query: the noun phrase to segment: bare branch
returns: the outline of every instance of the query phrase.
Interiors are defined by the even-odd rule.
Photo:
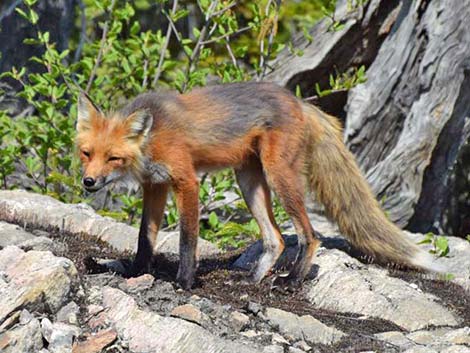
[[[163,47],[161,49],[160,56],[158,64],[156,71],[155,76],[152,83],[152,87],[156,87],[159,77],[160,79],[163,64],[164,62],[165,56],[170,40],[174,25],[173,24],[171,19],[170,17],[172,16],[167,16],[169,18],[169,23],[167,29],[165,40]],[[178,0],[174,0],[171,12],[171,15],[175,15],[178,4]],[[175,27],[174,31],[177,36],[177,37],[179,41],[178,34]]]
[[[176,25],[168,14],[164,13],[165,16],[168,20],[173,32],[175,35],[177,39],[178,43],[183,49],[184,54],[189,58],[189,55],[184,51],[184,47],[182,43],[182,39],[183,40],[176,28]]]
[[[144,61],[143,74],[142,89],[145,89],[146,85],[147,87],[148,75],[148,66],[149,62],[148,59],[145,59]]]
[[[237,4],[237,2],[234,2],[232,3],[220,10],[213,13],[211,17],[216,17],[222,14],[228,10],[236,6]]]
[[[222,39],[229,38],[229,37],[237,35],[251,29],[251,27],[250,26],[246,26],[236,31],[231,33],[227,33],[221,36],[208,40],[202,42],[203,45],[205,45],[213,43],[218,41]]]
[[[97,68],[98,68],[101,62],[102,58],[105,48],[106,41],[109,28],[110,19],[104,24],[102,36],[100,42],[100,46],[97,58],[96,60],[89,79],[87,84],[85,92],[88,93],[90,89],[96,75]],[[116,1],[117,0],[112,0],[112,2],[109,8],[112,17],[112,12],[114,8]]]
[[[234,66],[238,69],[239,69],[239,66],[235,56],[230,45],[228,39],[226,43],[226,48],[230,56]]]
[[[317,95],[313,95],[313,96],[302,98],[302,100],[310,102],[317,102],[322,96]],[[328,95],[334,94],[337,93],[347,92],[348,90],[349,89],[342,88],[340,89],[336,89],[329,91]]]

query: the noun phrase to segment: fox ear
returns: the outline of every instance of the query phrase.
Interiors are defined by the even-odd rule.
[[[78,101],[77,110],[78,108],[77,115],[77,123],[76,127],[77,131],[84,131],[89,129],[92,118],[102,113],[100,110],[91,100],[86,94],[82,92],[79,96]]]
[[[126,119],[129,125],[130,132],[128,136],[131,138],[143,137],[145,140],[148,136],[153,124],[153,115],[150,110],[146,109],[142,109],[135,112],[128,116]]]

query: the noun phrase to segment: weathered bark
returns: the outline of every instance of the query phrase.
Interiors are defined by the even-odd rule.
[[[384,204],[392,220],[415,231],[441,230],[454,234],[470,232],[464,225],[470,218],[468,161],[470,129],[468,118],[470,114],[470,33],[466,24],[470,14],[469,1],[448,1],[404,1],[398,20],[367,72],[368,82],[352,90],[347,107],[346,141],[367,173],[368,178],[379,198],[384,198]]]
[[[399,0],[371,0],[365,6],[354,9],[349,9],[347,0],[339,0],[335,14],[336,20],[344,26],[340,31],[333,30],[331,19],[325,18],[312,28],[310,33],[313,38],[311,44],[302,37],[294,39],[294,48],[304,51],[302,56],[296,56],[287,51],[282,52],[272,66],[274,71],[266,78],[284,85],[293,91],[299,86],[304,97],[316,95],[314,84],[318,83],[324,89],[328,87],[329,75],[337,72],[341,73],[352,67],[363,65],[367,67],[372,63],[382,42],[391,29],[397,17]],[[346,104],[348,93],[342,91],[319,99],[314,102],[331,114],[344,118],[345,112],[343,108]]]
[[[338,116],[345,107],[345,140],[357,158],[369,181],[393,221],[415,231],[438,231],[461,235],[470,234],[470,150],[468,143],[470,136],[470,34],[466,24],[470,14],[469,2],[417,0],[387,1],[373,0],[368,2],[362,14],[358,11],[348,14],[343,12],[345,28],[338,32],[327,32],[328,20],[321,21],[312,31],[315,40],[309,45],[304,39],[296,44],[305,51],[303,57],[283,56],[275,64],[276,72],[269,77],[293,89],[299,84],[305,94],[313,94],[314,83],[319,82],[323,88],[329,74],[335,71],[343,72],[349,67],[363,64],[367,66],[367,82],[340,96],[318,100],[319,105]]]

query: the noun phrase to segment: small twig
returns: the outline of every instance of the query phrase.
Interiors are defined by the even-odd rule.
[[[83,2],[83,0],[76,0],[78,1],[78,5],[81,12],[81,26],[79,42],[76,50],[74,56],[74,62],[77,62],[80,58],[81,52],[83,48],[85,42],[86,34],[86,21],[85,6]]]
[[[303,98],[302,99],[302,100],[307,101],[315,101],[319,99],[319,96],[317,95],[312,96]]]
[[[313,95],[313,96],[302,98],[302,100],[307,101],[315,101],[322,97],[318,95]],[[346,92],[349,90],[344,88],[342,89],[331,90],[328,95],[334,94],[337,93]]]
[[[173,21],[170,16],[166,13],[164,13],[165,16],[168,20],[173,32],[175,35],[177,39],[178,43],[181,47],[183,49],[183,53],[189,58],[189,56],[184,49],[184,47],[182,43],[182,38],[178,31],[177,31],[175,23]]]
[[[238,63],[234,54],[232,50],[228,40],[226,42],[226,48],[230,56],[234,66],[235,66],[235,68],[239,69]]]
[[[159,60],[154,79],[151,86],[155,88],[159,78],[160,78],[165,56],[170,40],[173,29],[173,24],[171,20],[170,18],[166,34],[165,41],[162,48],[161,49],[160,56]],[[171,12],[171,15],[174,15],[176,11],[178,4],[178,0],[174,0]],[[177,36],[178,34],[175,27],[174,31]],[[169,17],[171,16],[166,16]]]
[[[102,36],[100,42],[100,46],[97,58],[94,65],[89,79],[85,90],[85,93],[89,93],[89,91],[96,75],[97,68],[98,68],[101,62],[105,47],[107,36],[107,35],[109,28],[110,19],[104,24]],[[116,1],[117,0],[112,0],[112,2],[109,8],[112,17],[112,12],[114,8]]]
[[[228,38],[232,36],[237,35],[251,29],[251,27],[250,26],[246,26],[236,31],[231,33],[227,33],[221,36],[208,40],[202,42],[203,45],[205,45],[213,43],[218,41],[222,39]]]
[[[147,87],[148,75],[148,66],[149,62],[148,59],[145,59],[144,61],[143,72],[143,76],[142,89],[145,89],[146,85]]]
[[[213,13],[211,17],[216,17],[224,13],[230,9],[237,5],[237,2],[234,2],[220,10]]]

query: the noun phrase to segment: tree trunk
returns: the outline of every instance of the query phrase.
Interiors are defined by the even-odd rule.
[[[297,85],[305,89],[325,80],[337,68],[340,73],[352,65],[363,64],[367,66],[367,82],[349,91],[345,108],[345,141],[356,156],[374,191],[393,221],[414,231],[436,231],[464,236],[470,232],[470,149],[468,145],[470,134],[470,33],[466,24],[470,15],[470,1],[380,1],[368,1],[361,16],[360,10],[344,16],[345,28],[339,33],[325,32],[325,20],[313,29],[314,42],[307,46],[303,57],[277,61],[278,72],[271,77],[291,88]],[[344,108],[340,100],[335,100],[336,107],[325,107],[334,113]]]

